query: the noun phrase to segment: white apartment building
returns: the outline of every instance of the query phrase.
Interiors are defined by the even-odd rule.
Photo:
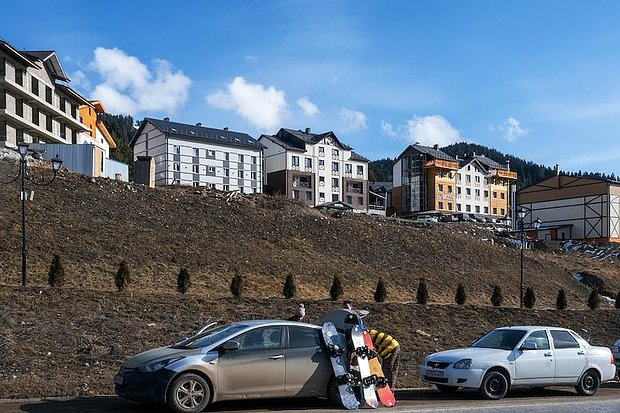
[[[506,217],[509,213],[510,199],[510,186],[517,178],[517,173],[509,170],[509,165],[502,165],[487,157],[474,154],[470,157],[459,161],[459,168],[456,174],[456,213],[469,213],[498,218]]]
[[[225,191],[238,191],[244,193],[262,193],[263,175],[263,148],[257,141],[247,134],[228,130],[203,127],[200,123],[193,125],[171,122],[168,117],[161,120],[150,118],[144,118],[130,143],[134,151],[134,160],[149,158],[153,158],[155,166],[154,175],[155,185],[172,185],[205,186]]]
[[[354,152],[352,148],[342,143],[332,131],[314,135],[308,127],[304,131],[281,128],[275,135],[261,135],[257,141],[264,147],[265,169],[265,183],[270,192],[283,194],[290,198],[302,201],[312,206],[338,201],[344,202],[359,212],[366,212],[368,203],[368,160]]]
[[[38,143],[53,143],[66,144],[77,143],[79,133],[87,130],[80,120],[79,105],[90,103],[68,86],[57,82],[65,82],[69,81],[54,51],[19,51],[9,44],[0,40],[0,144],[14,148],[17,142]]]

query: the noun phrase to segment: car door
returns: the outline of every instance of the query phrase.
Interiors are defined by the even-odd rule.
[[[552,344],[556,363],[555,384],[569,384],[576,383],[586,367],[586,352],[584,348],[581,348],[577,340],[566,330],[551,330]]]
[[[217,391],[224,396],[237,396],[253,394],[270,395],[280,395],[284,393],[285,371],[285,356],[282,344],[282,326],[269,326],[257,328],[241,334],[231,340],[239,342],[239,350],[226,351],[219,357],[217,371],[219,385]]]
[[[288,326],[288,342],[285,350],[286,358],[286,379],[285,388],[287,393],[296,396],[317,396],[324,395],[327,383],[332,373],[331,361],[322,343],[321,336],[321,330],[300,325],[301,326]]]
[[[532,331],[524,340],[519,349],[514,350],[517,352],[515,359],[515,375],[514,380],[515,384],[526,385],[544,385],[553,384],[556,364],[546,330],[545,329]],[[524,349],[526,343],[536,344],[536,349]]]

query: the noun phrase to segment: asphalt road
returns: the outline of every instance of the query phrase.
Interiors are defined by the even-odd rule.
[[[397,406],[389,411],[402,413],[415,412],[439,412],[462,413],[483,412],[518,413],[574,413],[580,412],[597,413],[620,413],[620,383],[611,383],[602,388],[596,396],[590,397],[579,396],[572,388],[552,388],[534,393],[530,390],[516,390],[500,401],[489,401],[480,399],[477,392],[462,391],[452,396],[444,396],[433,390],[405,390],[397,392]],[[121,399],[117,397],[100,396],[100,397],[61,399],[60,398],[22,401],[0,400],[0,413],[6,413],[146,413],[169,413],[165,406],[139,404]],[[240,412],[249,413],[272,412],[295,412],[306,411],[314,413],[342,412],[344,410],[332,408],[325,400],[271,400],[216,403],[208,411],[217,412]],[[389,408],[380,408],[383,412]]]

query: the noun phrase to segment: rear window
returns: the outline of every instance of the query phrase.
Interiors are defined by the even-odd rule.
[[[558,349],[571,348],[580,348],[579,344],[573,336],[569,332],[561,330],[552,330],[551,335],[553,339],[554,348]]]

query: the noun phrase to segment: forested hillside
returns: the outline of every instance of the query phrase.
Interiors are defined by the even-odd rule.
[[[104,114],[101,119],[117,144],[117,148],[111,150],[110,156],[112,158],[129,165],[129,179],[133,181],[133,151],[129,144],[134,132],[134,121],[132,116],[118,115]]]

